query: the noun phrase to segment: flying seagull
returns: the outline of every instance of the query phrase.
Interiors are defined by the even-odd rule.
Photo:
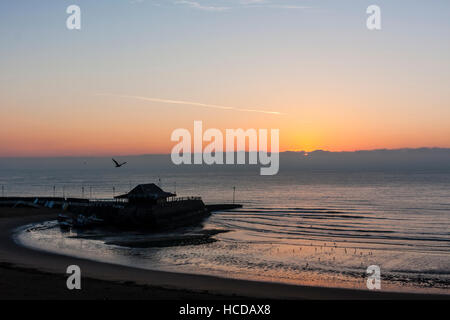
[[[120,163],[118,162],[114,159],[111,160],[114,162],[116,168],[122,167],[124,165],[128,163],[126,162]]]

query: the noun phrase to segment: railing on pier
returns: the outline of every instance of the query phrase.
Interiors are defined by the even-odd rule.
[[[187,197],[173,197],[167,198],[166,202],[177,202],[181,201],[196,200],[202,200],[201,197],[191,196]]]
[[[201,197],[196,197],[192,196],[190,197],[171,197],[166,199],[162,199],[158,201],[157,200],[157,205],[160,206],[165,207],[169,207],[176,206],[182,202],[187,201],[200,201],[202,200]]]
[[[186,197],[172,197],[165,199],[161,199],[156,202],[160,205],[171,205],[184,201],[201,201],[202,199],[201,197],[195,196],[190,196]],[[125,198],[123,199],[90,199],[88,205],[93,205],[91,204],[103,206],[104,205],[123,205],[128,204],[129,200]]]
[[[97,199],[93,198],[95,199],[89,199],[89,202],[109,203],[124,203],[128,202],[127,199],[119,199],[101,198]]]

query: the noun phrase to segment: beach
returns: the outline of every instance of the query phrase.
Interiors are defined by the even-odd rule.
[[[66,286],[67,275],[65,273],[64,264],[79,263],[81,267],[85,264],[73,260],[69,257],[57,256],[31,250],[17,245],[12,238],[12,233],[15,228],[25,224],[52,219],[56,216],[56,211],[50,209],[10,208],[0,208],[0,228],[1,232],[0,241],[0,300],[19,299],[40,299],[44,300],[53,299],[69,300],[73,299],[104,300],[128,299],[139,300],[143,299],[162,300],[193,300],[213,300],[223,298],[223,296],[211,294],[207,292],[196,292],[180,289],[173,289],[143,284],[139,285],[135,282],[124,280],[101,280],[94,277],[82,277],[82,290],[68,290]]]
[[[2,274],[0,281],[2,299],[162,299],[166,300],[191,299],[229,299],[237,297],[263,299],[450,299],[448,295],[396,293],[336,288],[329,288],[302,286],[267,282],[232,279],[211,276],[147,270],[77,258],[27,248],[19,245],[13,239],[14,229],[24,225],[54,219],[57,212],[49,209],[7,208],[0,208],[0,267]],[[82,273],[82,290],[66,290],[66,268],[70,265],[79,265]]]

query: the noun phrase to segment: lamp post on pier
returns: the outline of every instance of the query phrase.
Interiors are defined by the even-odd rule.
[[[235,204],[235,192],[236,188],[237,187],[233,186],[233,204]]]

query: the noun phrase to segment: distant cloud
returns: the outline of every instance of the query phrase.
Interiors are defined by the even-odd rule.
[[[241,0],[240,2],[242,6],[249,8],[268,8],[289,9],[306,9],[313,8],[309,6],[305,6],[296,4],[296,3],[303,2],[304,1],[298,1],[294,0],[288,1],[284,1],[276,0],[278,1],[268,0]]]
[[[258,7],[262,8],[262,7],[266,8],[283,9],[310,9],[314,7],[307,6],[289,5],[272,5],[268,4],[266,5],[253,5],[248,7]]]
[[[276,115],[283,115],[283,113],[275,111],[271,111],[258,109],[240,108],[210,104],[195,102],[178,100],[155,98],[139,96],[122,95],[110,94],[95,94],[98,96],[107,96],[112,97],[133,99],[154,102],[167,104],[188,105],[200,107],[217,109],[237,111],[246,112],[253,112],[269,114]]]
[[[285,9],[308,9],[312,7],[302,5],[306,0],[128,0],[132,3],[139,3],[147,1],[156,6],[170,7],[171,6],[185,6],[197,10],[213,12],[222,12],[240,8],[250,9],[253,8],[262,8]]]
[[[175,4],[181,5],[185,5],[190,7],[193,8],[206,11],[225,11],[230,9],[230,7],[216,6],[211,6],[203,5],[198,2],[194,1],[178,0],[179,1],[175,1]]]

